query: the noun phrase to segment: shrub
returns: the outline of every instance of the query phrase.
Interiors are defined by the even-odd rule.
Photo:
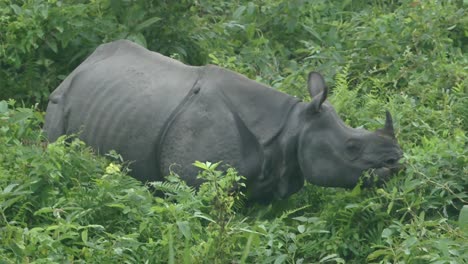
[[[0,89],[2,98],[15,98],[35,107],[15,107],[14,100],[0,102],[0,258],[6,262],[102,262],[195,263],[209,260],[214,263],[461,263],[468,262],[467,233],[468,198],[467,143],[468,87],[466,75],[467,51],[467,25],[466,6],[460,1],[288,1],[183,1],[173,4],[163,1],[10,1],[0,0]],[[243,182],[233,169],[221,173],[215,164],[197,164],[207,182],[199,191],[189,188],[173,174],[163,183],[153,183],[151,189],[163,194],[155,198],[147,188],[125,174],[125,165],[116,153],[110,153],[107,158],[97,156],[80,141],[65,137],[54,143],[46,144],[40,130],[43,119],[42,110],[48,93],[90,52],[99,44],[119,38],[127,38],[155,50],[192,64],[216,63],[308,101],[305,85],[305,74],[311,70],[322,72],[332,88],[330,100],[347,124],[373,130],[382,126],[386,108],[393,114],[397,136],[404,151],[405,171],[380,188],[365,190],[358,187],[351,191],[307,185],[302,191],[285,201],[278,201],[269,206],[242,206],[242,194],[233,191]]]

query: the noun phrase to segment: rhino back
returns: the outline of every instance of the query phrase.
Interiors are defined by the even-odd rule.
[[[102,45],[81,65],[77,68],[51,96],[47,112],[46,123],[46,132],[50,133],[49,137],[52,141],[61,129],[55,128],[61,125],[64,133],[69,134],[79,133],[80,138],[103,154],[113,149],[120,153],[126,160],[135,161],[131,167],[135,176],[141,180],[155,180],[158,170],[155,158],[155,149],[158,137],[164,125],[165,121],[192,88],[198,76],[198,68],[188,66],[154,52],[149,51],[137,45],[127,41],[119,41],[108,44]]]

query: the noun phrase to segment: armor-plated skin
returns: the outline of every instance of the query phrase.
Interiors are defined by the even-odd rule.
[[[191,164],[195,161],[221,161],[238,169],[239,173],[247,178],[247,191],[251,200],[262,201],[287,197],[301,188],[305,180],[321,186],[348,187],[355,186],[364,171],[374,169],[376,175],[384,179],[398,169],[398,161],[402,154],[394,135],[391,117],[388,111],[385,128],[374,132],[351,128],[345,125],[326,100],[327,89],[321,75],[313,72],[309,74],[308,88],[313,100],[309,104],[228,70],[212,65],[200,67],[189,66],[124,40],[102,45],[68,76],[50,96],[44,129],[50,141],[54,141],[61,135],[76,134],[89,145],[101,153],[116,150],[126,160],[131,162],[131,175],[144,182],[164,180],[170,169],[179,174],[190,186],[197,186],[201,183],[196,178],[198,170]]]

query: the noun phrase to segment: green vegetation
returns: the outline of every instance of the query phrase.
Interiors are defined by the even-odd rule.
[[[299,0],[223,1],[112,1],[0,0],[0,101],[0,139],[0,263],[352,263],[468,263],[468,19],[466,1],[405,0],[395,1],[305,1]],[[121,38],[128,38],[147,47],[191,64],[213,63],[229,68],[288,93],[308,100],[304,78],[311,69],[323,73],[332,88],[330,100],[345,121],[351,125],[372,129],[383,126],[385,108],[394,114],[397,136],[405,153],[406,169],[382,188],[346,190],[308,186],[286,201],[279,201],[269,206],[244,206],[242,194],[233,192],[231,186],[241,184],[241,179],[232,168],[226,172],[217,171],[216,164],[197,164],[206,183],[198,192],[190,188],[172,174],[165,183],[154,183],[148,188],[125,174],[125,165],[115,152],[103,157],[97,156],[80,141],[64,138],[48,145],[40,131],[47,97],[50,91],[99,44]],[[165,194],[162,198],[151,195],[154,190]]]

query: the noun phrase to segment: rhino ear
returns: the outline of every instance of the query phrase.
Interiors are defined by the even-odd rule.
[[[310,72],[308,76],[308,88],[311,98],[313,98],[320,94],[321,93],[326,89],[326,85],[324,79],[320,73],[314,72]]]
[[[323,91],[312,98],[312,101],[309,106],[309,112],[314,113],[320,112],[322,104],[323,104],[327,97],[328,93],[328,89],[325,85]]]

